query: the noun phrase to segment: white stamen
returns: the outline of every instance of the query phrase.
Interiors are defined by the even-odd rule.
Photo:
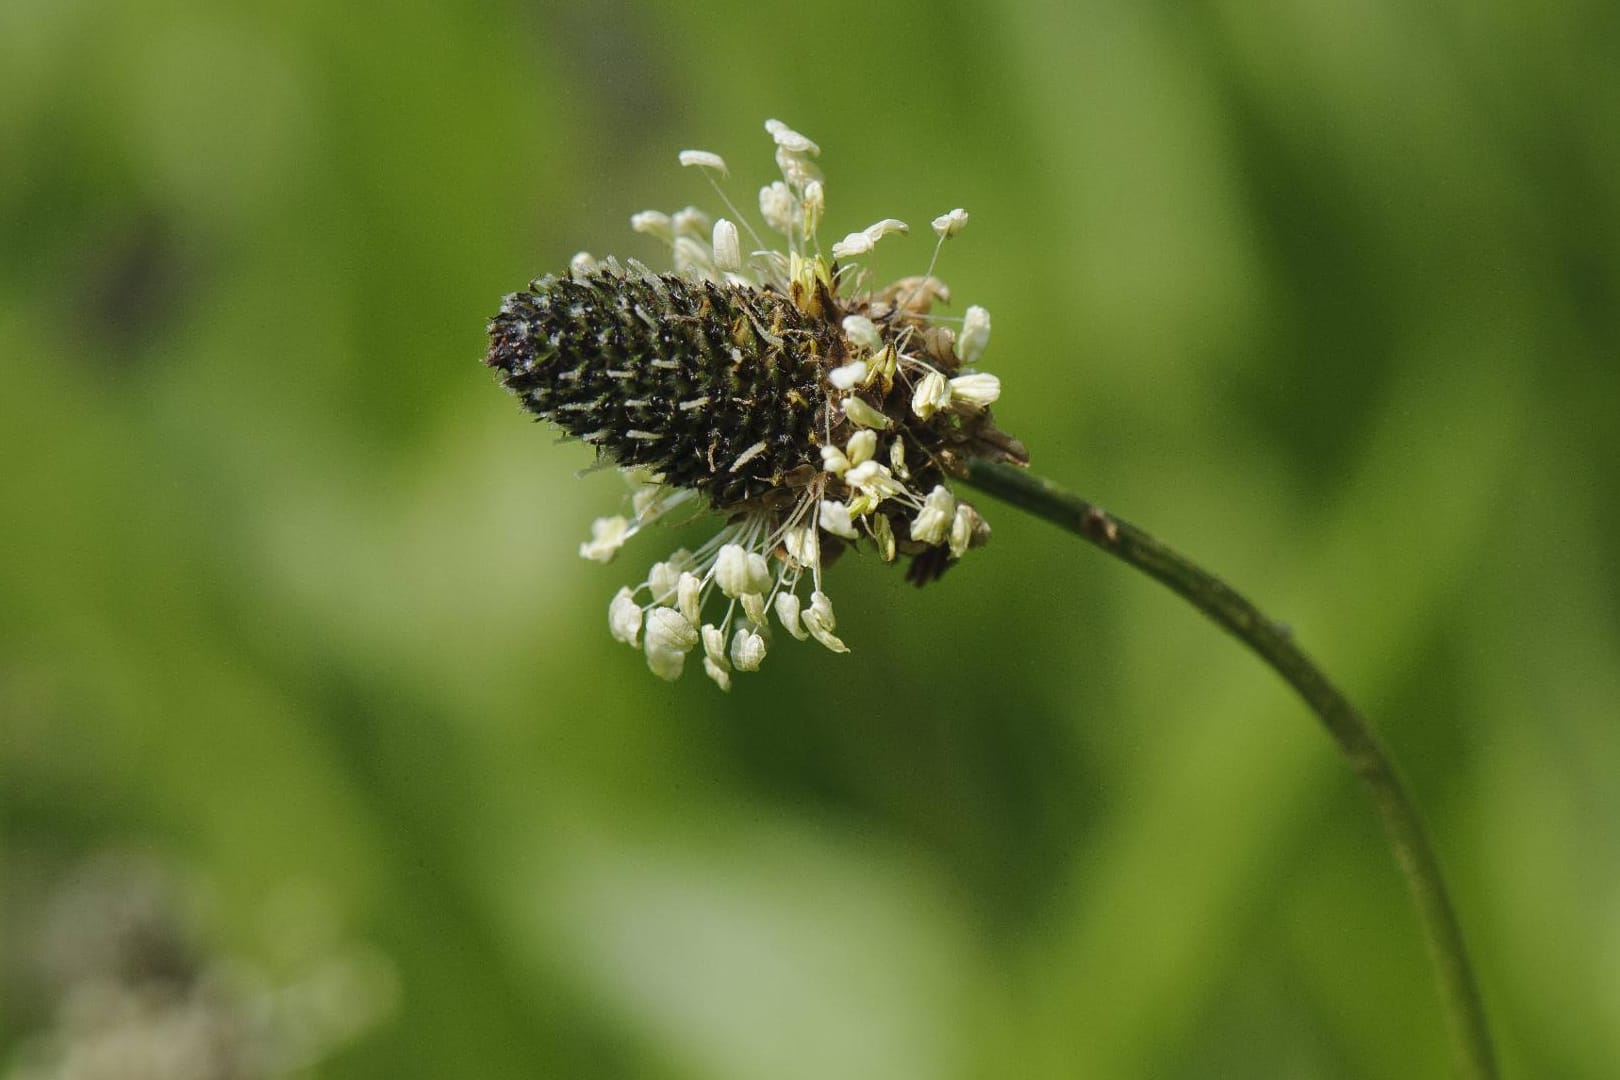
[[[701,620],[702,590],[702,579],[690,571],[681,572],[676,584],[677,608],[686,619],[695,625]]]
[[[872,237],[863,232],[850,233],[843,239],[835,243],[832,248],[832,253],[835,258],[847,258],[860,256],[870,253],[875,245]]]
[[[821,181],[822,175],[819,169],[806,154],[778,146],[775,159],[784,179],[790,187],[801,194],[807,190],[809,184]]]
[[[834,369],[828,373],[828,381],[837,389],[847,391],[862,383],[868,374],[868,366],[865,361],[857,360]]]
[[[762,216],[770,228],[785,234],[791,233],[797,225],[794,197],[784,181],[776,181],[760,189],[759,198],[759,205]]]
[[[889,417],[857,395],[844,399],[843,406],[845,416],[853,423],[861,427],[885,430],[890,426],[891,422]]]
[[[701,628],[701,641],[706,655],[717,663],[730,668],[726,656],[726,644],[724,632],[720,628],[710,624],[704,624]]]
[[[839,653],[849,652],[847,646],[832,633],[836,626],[836,619],[829,599],[823,592],[815,591],[812,595],[812,602],[810,608],[801,613],[801,619],[808,633],[832,652]]]
[[[875,456],[878,441],[877,433],[867,430],[857,432],[849,438],[845,450],[850,465],[859,465],[871,459]]]
[[[674,230],[671,216],[660,211],[647,210],[632,215],[630,222],[633,231],[645,235],[649,235],[666,242],[672,242],[674,238]]]
[[[622,587],[615,596],[610,604],[609,613],[609,625],[611,634],[615,639],[634,647],[638,645],[643,616],[641,608],[633,598],[633,591],[628,587]]]
[[[739,234],[735,224],[725,219],[720,219],[715,224],[712,236],[715,267],[721,270],[736,272],[742,270],[742,262]]]
[[[772,136],[778,146],[793,153],[819,156],[820,148],[810,139],[776,119],[768,119],[765,124],[765,128]]]
[[[927,420],[939,409],[949,404],[952,396],[950,384],[940,372],[931,369],[917,384],[912,397],[911,406],[915,415],[922,419]]]
[[[891,469],[895,475],[903,480],[910,479],[910,473],[906,463],[906,453],[902,436],[898,436],[891,442],[889,456]]]
[[[962,330],[956,341],[956,350],[963,363],[970,366],[976,363],[987,345],[991,330],[990,315],[986,309],[977,305],[972,305],[966,311]]]
[[[683,672],[686,655],[699,641],[698,632],[680,612],[668,607],[654,607],[647,615],[645,639],[645,652],[649,668],[658,676],[668,681],[676,681]]]
[[[682,235],[675,238],[673,249],[673,262],[677,271],[683,273],[694,271],[704,274],[712,274],[715,269],[711,250],[706,242],[689,236]],[[670,366],[679,367],[678,362],[669,361]]]
[[[697,207],[689,206],[677,212],[671,218],[672,228],[675,236],[685,236],[702,239],[711,233],[711,218]]]
[[[782,626],[790,635],[799,640],[804,640],[809,636],[801,624],[801,607],[799,598],[794,592],[782,591],[777,594],[774,604],[776,614]]]
[[[910,226],[898,219],[886,218],[867,227],[863,232],[875,242],[889,235],[896,234],[907,234]]]
[[[877,546],[880,558],[886,563],[893,562],[896,556],[896,543],[891,523],[887,515],[880,513],[875,513],[868,519],[873,538]]]
[[[969,215],[963,208],[957,208],[932,220],[932,227],[942,240],[951,238],[961,232],[968,220]]]
[[[882,348],[883,342],[881,334],[872,319],[858,315],[849,315],[842,320],[842,328],[847,338],[853,343],[872,352],[876,352]]]
[[[956,506],[954,498],[947,488],[937,484],[925,499],[923,508],[912,522],[910,532],[912,540],[933,546],[943,543],[953,523]]]
[[[706,151],[689,149],[680,151],[678,155],[679,163],[684,167],[696,167],[715,170],[723,176],[729,176],[729,171],[725,162],[718,154]]]
[[[766,639],[761,634],[748,628],[739,628],[733,638],[730,651],[731,662],[738,671],[758,671],[767,651]]]
[[[609,563],[634,530],[630,522],[623,516],[597,518],[593,523],[591,540],[581,543],[579,551],[581,557],[603,563]]]
[[[984,409],[998,400],[1000,393],[1000,382],[998,377],[984,372],[956,377],[950,380],[951,395],[952,401],[960,401]]]
[[[818,518],[819,527],[830,534],[853,540],[858,539],[858,534],[853,524],[848,506],[841,502],[822,500],[819,507]]]
[[[791,527],[785,530],[782,537],[783,546],[790,560],[800,567],[811,567],[819,565],[820,558],[818,534],[814,526],[806,524]]]
[[[731,685],[731,676],[729,670],[718,663],[711,657],[705,656],[703,661],[704,672],[716,683],[720,690],[729,692]]]
[[[825,197],[824,184],[819,180],[810,180],[804,187],[803,210],[803,230],[807,238],[816,233],[825,210]]]
[[[958,503],[951,526],[949,537],[950,552],[953,558],[959,558],[969,549],[978,530],[983,527],[983,520],[969,503]]]
[[[684,549],[676,551],[668,560],[654,564],[649,573],[648,582],[654,603],[666,604],[675,597],[681,575],[691,564],[691,554]]]
[[[735,599],[746,593],[767,593],[771,588],[771,579],[767,563],[761,554],[750,551],[735,543],[723,545],[717,556],[713,572],[714,580],[728,598]]]
[[[894,479],[888,468],[874,461],[867,461],[862,464],[854,467],[843,478],[851,486],[879,500],[892,497],[906,491],[905,487]]]
[[[768,444],[764,441],[759,441],[744,450],[732,464],[727,471],[735,473],[744,465],[766,451]]]

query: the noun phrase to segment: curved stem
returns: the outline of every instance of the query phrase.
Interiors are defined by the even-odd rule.
[[[1290,637],[1289,631],[1271,620],[1229,586],[1145,532],[1084,499],[1011,465],[972,459],[965,479],[978,489],[1069,530],[1167,586],[1260,656],[1310,705],[1372,795],[1425,930],[1453,1040],[1456,1074],[1469,1080],[1494,1080],[1498,1075],[1483,1006],[1458,921],[1420,815],[1390,757],[1372,727]]]

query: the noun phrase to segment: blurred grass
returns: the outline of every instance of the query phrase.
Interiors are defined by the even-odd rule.
[[[1362,798],[1301,709],[1265,672],[1175,603],[1041,526],[989,507],[996,542],[938,587],[917,594],[879,567],[843,563],[832,578],[851,658],[784,646],[725,698],[697,679],[667,688],[603,632],[603,608],[623,575],[572,558],[617,482],[521,419],[478,367],[483,322],[501,295],[584,248],[652,257],[623,226],[631,210],[709,201],[673,151],[709,146],[733,163],[738,198],[767,177],[762,118],[779,114],[825,147],[833,232],[892,214],[914,222],[963,204],[975,218],[941,265],[957,298],[994,311],[1004,426],[1025,438],[1041,470],[1160,532],[1282,616],[1386,731],[1428,810],[1477,954],[1510,1076],[1608,1077],[1620,1055],[1619,559],[1620,155],[1613,140],[1620,22],[1606,5],[1307,3],[824,6],[788,22],[757,6],[395,5],[384,18],[313,4],[226,10],[185,0],[138,6],[16,0],[0,15],[0,889],[112,844],[160,850],[215,882],[218,937],[249,952],[261,899],[284,881],[318,881],[350,929],[394,958],[403,995],[395,1020],[327,1065],[330,1076],[1433,1076],[1446,1053],[1416,930]],[[39,1010],[3,981],[0,1051]],[[920,268],[928,245],[916,237],[885,254],[885,271]],[[624,555],[636,566],[665,550],[651,537]]]

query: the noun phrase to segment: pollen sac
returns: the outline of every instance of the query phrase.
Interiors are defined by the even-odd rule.
[[[809,317],[779,291],[653,272],[633,263],[627,268],[609,260],[582,273],[538,279],[528,290],[508,295],[488,327],[490,345],[485,361],[528,411],[596,447],[621,466],[644,467],[674,486],[695,488],[721,510],[779,489],[789,475],[820,469],[819,433],[826,421],[822,375],[828,364],[842,360],[845,346],[833,323]]]

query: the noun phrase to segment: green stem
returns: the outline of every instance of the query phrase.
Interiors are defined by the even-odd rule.
[[[1011,465],[972,459],[966,479],[978,489],[1065,528],[1167,586],[1260,656],[1306,700],[1370,791],[1416,905],[1427,936],[1441,996],[1450,1023],[1457,1075],[1468,1080],[1494,1080],[1498,1075],[1482,1002],[1458,921],[1422,819],[1390,757],[1372,727],[1292,639],[1287,629],[1272,621],[1229,586],[1145,532],[1084,499]]]

